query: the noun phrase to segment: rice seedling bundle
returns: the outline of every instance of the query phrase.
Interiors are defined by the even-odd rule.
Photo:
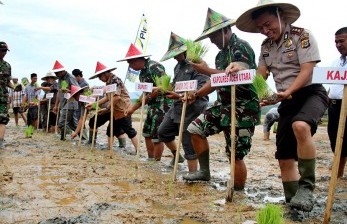
[[[283,214],[283,209],[279,205],[271,204],[267,204],[266,206],[258,211],[256,215],[256,219],[258,224],[280,224],[284,223]]]
[[[266,100],[270,102],[274,102],[277,100],[277,96],[271,89],[268,85],[266,81],[263,77],[262,75],[256,75],[254,78],[252,83],[256,90],[259,98],[259,100]]]
[[[69,86],[67,81],[65,80],[64,79],[61,83],[61,88],[62,90],[66,90],[68,87]]]
[[[161,92],[166,93],[164,92],[171,91],[173,89],[170,83],[171,79],[171,76],[168,76],[166,73],[165,75],[159,76],[155,76],[154,82],[156,87],[158,87],[159,88]]]
[[[188,40],[186,41],[187,51],[187,59],[192,62],[195,63],[199,63],[208,51],[208,47],[200,42],[195,42],[192,40]]]

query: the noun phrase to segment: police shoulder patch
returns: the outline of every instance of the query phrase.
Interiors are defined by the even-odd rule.
[[[301,35],[301,33],[305,30],[303,28],[292,26],[291,30],[291,34],[300,35]]]

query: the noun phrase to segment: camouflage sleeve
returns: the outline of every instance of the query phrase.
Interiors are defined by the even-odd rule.
[[[153,74],[160,77],[161,76],[165,75],[165,67],[161,64],[157,62],[153,63],[151,63],[149,67],[150,70],[152,74]]]
[[[248,65],[250,69],[256,69],[255,56],[254,52],[250,45],[246,42],[241,42],[234,48],[233,49],[234,59],[231,61],[238,62],[242,62]]]

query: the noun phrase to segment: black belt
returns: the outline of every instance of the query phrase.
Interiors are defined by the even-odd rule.
[[[330,99],[330,103],[333,104],[341,104],[342,100],[343,99]]]

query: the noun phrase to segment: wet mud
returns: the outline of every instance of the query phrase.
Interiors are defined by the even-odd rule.
[[[25,138],[23,125],[16,128],[12,119],[8,126],[5,139],[6,149],[0,151],[0,223],[39,223],[44,224],[97,223],[179,223],[183,224],[212,223],[251,223],[256,220],[256,212],[267,203],[279,204],[285,210],[285,223],[322,223],[327,199],[333,155],[330,150],[326,127],[320,127],[314,138],[317,149],[316,187],[315,191],[316,203],[313,211],[307,214],[290,210],[285,204],[278,164],[274,158],[275,144],[273,133],[270,141],[262,141],[262,126],[257,126],[250,154],[245,159],[248,170],[246,190],[234,192],[233,203],[225,202],[230,167],[224,152],[224,142],[222,134],[209,137],[211,152],[210,163],[212,178],[209,182],[186,183],[181,177],[187,173],[186,162],[179,164],[177,180],[173,182],[173,168],[169,166],[172,156],[166,148],[160,162],[147,161],[144,143],[142,143],[140,157],[137,169],[135,152],[128,138],[126,150],[117,147],[119,142],[115,141],[112,159],[110,151],[106,149],[105,127],[99,131],[97,148],[92,152],[89,145],[84,144],[79,148],[76,140],[60,141],[57,135],[44,133],[40,131],[31,138]],[[337,182],[332,213],[331,223],[347,223],[347,179],[343,178]]]

